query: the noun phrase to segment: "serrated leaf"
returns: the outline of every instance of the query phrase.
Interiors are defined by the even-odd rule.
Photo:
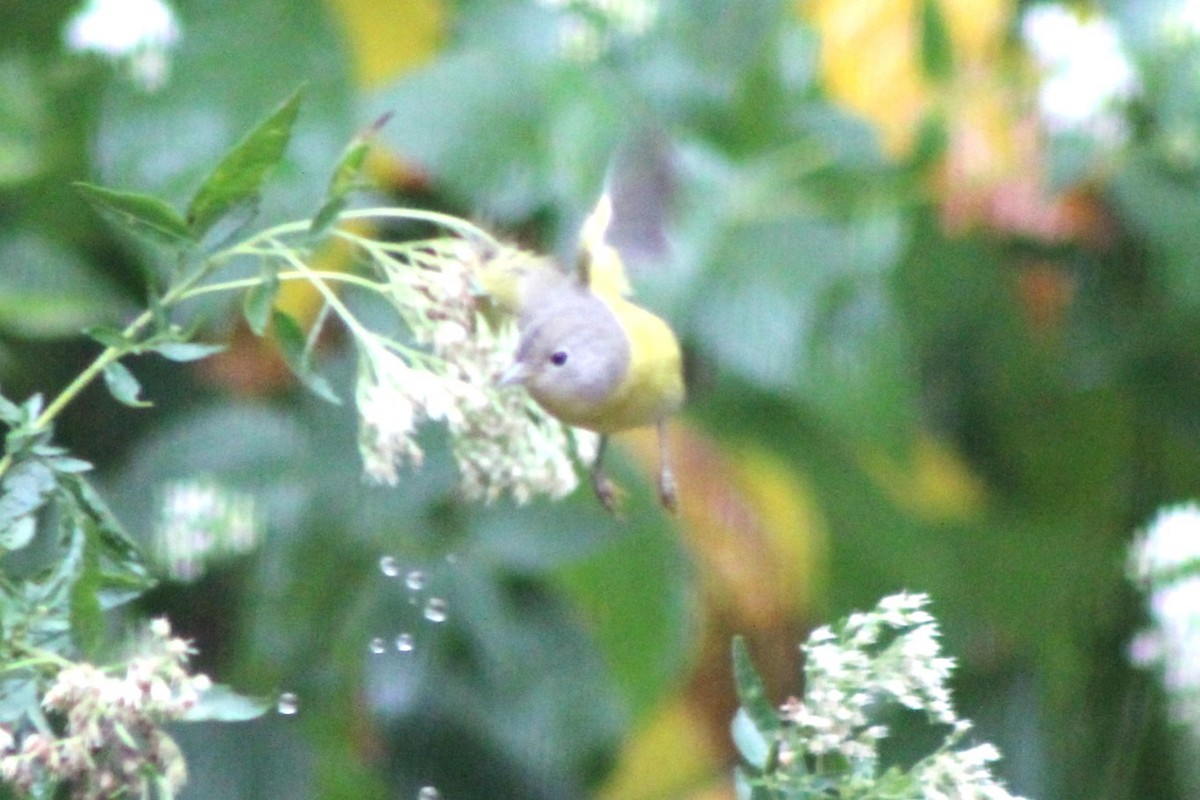
[[[184,721],[206,721],[237,722],[248,721],[262,716],[271,706],[270,701],[260,698],[254,698],[239,694],[230,687],[222,684],[214,684],[200,697],[198,702],[184,716]]]
[[[225,350],[225,345],[188,342],[163,342],[149,346],[147,349],[158,353],[169,360],[177,362],[188,362],[202,359]]]
[[[924,73],[935,80],[942,81],[951,77],[953,66],[953,48],[946,22],[939,6],[939,0],[923,0],[920,12],[921,47],[922,63]]]
[[[132,373],[120,362],[114,361],[105,366],[103,372],[106,384],[113,397],[123,404],[133,407],[147,407],[153,404],[140,398],[141,386]]]
[[[764,737],[770,738],[780,727],[779,719],[774,708],[767,699],[764,685],[752,662],[745,640],[740,636],[734,636],[732,644],[733,669],[736,690],[739,700],[749,719]]]
[[[215,223],[234,209],[257,198],[266,175],[282,158],[291,135],[293,125],[298,113],[302,90],[297,90],[226,154],[219,164],[206,178],[188,206],[187,221],[196,235],[203,235]]]
[[[309,363],[309,352],[306,338],[301,328],[292,317],[281,311],[275,310],[272,317],[274,334],[286,363],[301,382],[318,396],[336,405],[340,405],[341,401],[325,378],[313,371]]]
[[[97,597],[100,607],[106,610],[122,604],[138,596],[155,583],[147,570],[142,552],[125,531],[101,497],[82,475],[65,475],[62,482],[76,505],[86,517],[87,524],[86,531],[95,544],[101,576]]]
[[[243,299],[243,314],[251,330],[258,336],[263,335],[271,318],[271,313],[280,284],[276,269],[268,265],[265,265],[259,282],[249,289]]]
[[[57,480],[52,470],[40,460],[24,460],[11,467],[0,486],[0,546],[10,550],[22,548],[29,540],[28,523],[21,520],[30,519],[45,504],[57,485]]]
[[[192,243],[196,240],[186,221],[173,207],[153,196],[139,193],[119,191],[83,182],[72,184],[97,211],[116,224],[134,234],[170,244]]]

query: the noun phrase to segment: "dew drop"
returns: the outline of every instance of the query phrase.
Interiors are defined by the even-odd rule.
[[[379,569],[385,577],[392,578],[397,577],[400,572],[400,566],[398,561],[394,556],[388,555],[383,555],[379,561]]]
[[[386,643],[382,637],[374,637],[369,644],[370,651],[374,654],[383,654],[386,650]]]
[[[413,636],[409,633],[401,633],[396,638],[395,643],[395,647],[398,652],[411,652],[414,648],[414,643]]]
[[[450,552],[446,554],[444,559],[447,564],[456,565],[459,561],[459,557],[457,553]]]
[[[284,692],[279,695],[277,702],[277,713],[288,716],[296,714],[298,710],[298,698],[296,694],[291,692]]]
[[[440,792],[434,786],[425,786],[420,789],[417,796],[418,800],[440,800],[441,796]]]
[[[444,599],[436,597],[431,597],[424,606],[423,614],[426,619],[431,622],[438,623],[444,622],[447,618],[446,603]]]
[[[426,581],[426,577],[423,571],[414,569],[409,571],[405,578],[405,585],[410,591],[417,592],[423,589]]]

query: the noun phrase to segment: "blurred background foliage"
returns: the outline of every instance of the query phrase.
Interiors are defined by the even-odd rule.
[[[547,251],[566,253],[617,145],[639,130],[656,129],[672,146],[676,169],[670,263],[634,272],[640,298],[673,322],[688,351],[690,403],[673,432],[684,513],[668,520],[650,498],[651,440],[623,436],[613,466],[631,496],[625,521],[608,519],[585,490],[560,503],[472,507],[456,499],[450,456],[431,429],[427,464],[392,490],[363,485],[352,409],[328,406],[296,387],[278,355],[239,326],[233,304],[201,308],[208,339],[232,342],[228,352],[187,368],[146,356],[131,363],[156,407],[137,413],[92,390],[63,416],[57,438],[94,463],[116,513],[153,553],[163,552],[164,503],[181,492],[226,492],[247,512],[259,539],[251,553],[210,560],[187,579],[169,577],[139,604],[197,640],[201,668],[248,693],[296,693],[299,713],[240,724],[182,726],[178,732],[192,771],[185,797],[411,797],[430,784],[445,798],[730,798],[728,722],[735,705],[727,655],[731,633],[745,633],[777,700],[799,689],[796,645],[808,627],[900,589],[931,592],[958,670],[958,706],[1007,757],[999,768],[1014,791],[1035,798],[1196,796],[1190,739],[1168,728],[1151,680],[1128,666],[1127,643],[1142,614],[1124,575],[1125,547],[1156,506],[1200,493],[1200,91],[1200,42],[1158,23],[1183,2],[1120,0],[1075,7],[1113,15],[1139,73],[1141,93],[1123,109],[1124,139],[1048,134],[1037,118],[1035,71],[1018,34],[1024,4],[1011,0],[663,0],[647,24],[623,23],[600,3],[481,0],[179,0],[180,35],[164,85],[150,92],[105,62],[65,52],[61,34],[74,0],[12,0],[0,6],[0,383],[9,398],[60,388],[96,351],[78,328],[127,318],[158,278],[155,252],[108,229],[68,187],[79,178],[180,200],[240,134],[301,82],[308,86],[294,141],[259,213],[262,223],[309,215],[344,142],[383,111],[394,112],[370,158],[377,194],[391,202],[451,209]],[[278,300],[295,317],[312,320],[320,300],[293,285]],[[323,349],[330,373],[348,385],[352,354],[333,336]]]

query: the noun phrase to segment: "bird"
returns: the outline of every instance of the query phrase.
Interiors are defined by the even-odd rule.
[[[633,301],[621,254],[607,239],[614,217],[613,194],[606,189],[582,227],[574,271],[559,269],[551,259],[541,258],[491,271],[491,279],[482,281],[501,306],[516,312],[519,342],[512,363],[498,378],[498,386],[522,386],[546,412],[568,425],[596,432],[601,436],[590,474],[593,491],[606,511],[616,513],[618,490],[604,470],[603,462],[610,434],[655,425],[659,444],[658,496],[662,506],[672,513],[678,513],[678,489],[671,465],[666,423],[683,406],[685,391],[680,344],[668,322]]]

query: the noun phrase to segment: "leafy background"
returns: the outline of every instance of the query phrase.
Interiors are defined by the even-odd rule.
[[[9,398],[61,388],[96,352],[78,328],[127,319],[157,276],[155,252],[110,230],[68,186],[79,178],[181,201],[239,135],[302,82],[307,91],[295,138],[258,214],[262,223],[309,215],[346,140],[386,109],[394,112],[369,165],[385,196],[466,214],[547,250],[563,252],[595,197],[614,146],[645,125],[665,132],[679,170],[670,265],[636,274],[640,298],[672,321],[688,351],[690,403],[673,434],[685,512],[674,522],[657,511],[648,488],[654,445],[638,434],[622,440],[614,470],[632,494],[625,522],[608,519],[584,491],[563,502],[471,507],[456,500],[451,459],[432,430],[427,464],[392,490],[363,485],[351,410],[322,403],[294,385],[276,353],[238,327],[234,305],[190,309],[230,351],[186,368],[147,355],[130,363],[155,408],[137,413],[92,390],[62,417],[57,439],[99,466],[100,487],[120,519],[152,550],[166,485],[200,478],[254,497],[264,537],[253,554],[213,564],[195,583],[165,582],[139,603],[141,614],[166,613],[201,648],[200,667],[247,693],[296,693],[300,713],[247,723],[180,726],[194,797],[410,797],[432,784],[447,798],[728,798],[731,633],[744,633],[776,699],[798,689],[796,644],[810,626],[902,588],[931,592],[950,650],[960,658],[958,705],[1007,756],[999,771],[1026,797],[1194,797],[1193,744],[1168,725],[1152,680],[1127,666],[1127,644],[1143,613],[1123,574],[1129,536],[1162,504],[1194,496],[1200,487],[1200,286],[1194,209],[1200,206],[1196,47],[1169,42],[1144,19],[1168,3],[1109,2],[1145,76],[1128,143],[1114,154],[1040,136],[1031,119],[1030,74],[1014,35],[1021,4],[1010,0],[664,2],[655,28],[584,64],[561,56],[562,13],[528,2],[194,0],[177,5],[184,34],[165,88],[144,93],[104,63],[64,53],[60,33],[73,2],[17,0],[0,6],[0,384]],[[343,392],[352,374],[351,355],[333,343],[325,367]],[[318,298],[287,288],[278,302],[299,319],[313,319]],[[418,592],[379,570],[382,556],[427,576]],[[412,634],[414,651],[372,654],[371,640]],[[447,621],[432,624],[420,612],[430,596],[446,600]]]

